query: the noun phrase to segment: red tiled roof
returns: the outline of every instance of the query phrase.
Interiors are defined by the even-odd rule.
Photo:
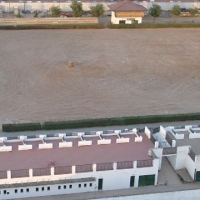
[[[109,10],[116,11],[145,11],[146,9],[145,7],[141,6],[141,5],[126,1],[121,1],[123,2],[120,2],[109,5],[107,6],[111,9]]]
[[[55,166],[65,166],[80,165],[100,163],[118,162],[127,161],[141,160],[152,159],[148,154],[148,150],[154,147],[153,143],[147,137],[145,133],[142,133],[143,141],[141,142],[134,142],[134,139],[127,143],[116,144],[115,136],[105,137],[105,139],[111,138],[111,144],[103,145],[97,145],[97,138],[91,138],[95,142],[90,146],[83,146],[81,147],[77,146],[77,140],[75,137],[75,146],[73,140],[73,147],[63,148],[59,148],[58,145],[54,145],[52,149],[38,149],[37,145],[42,141],[30,142],[25,142],[31,144],[35,143],[33,149],[24,151],[14,150],[10,152],[0,152],[0,171],[9,170],[7,169],[13,170],[48,167],[51,163],[55,163]],[[123,135],[123,137],[136,137],[131,135]],[[85,138],[83,138],[90,141],[90,137]],[[47,144],[49,142],[46,140]]]

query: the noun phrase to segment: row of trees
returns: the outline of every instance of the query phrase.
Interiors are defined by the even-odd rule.
[[[78,0],[73,0],[71,5],[70,6],[72,10],[74,16],[77,17],[81,17],[83,13],[83,10],[82,3],[77,1]],[[96,4],[96,6],[92,6],[90,7],[91,11],[90,9],[91,14],[93,17],[97,17],[101,16],[104,12],[105,10],[103,4],[98,4],[100,3]],[[55,17],[59,17],[61,13],[61,9],[57,6],[52,6],[50,9],[52,13],[52,16]]]
[[[161,15],[162,11],[161,6],[156,4],[153,4],[151,8],[149,10],[150,15],[153,17],[154,17],[154,21],[155,23],[155,18],[159,17]],[[171,10],[171,13],[176,17],[180,16],[181,13],[181,9],[179,5],[174,5]],[[196,8],[190,8],[189,11],[190,15],[193,17],[198,13],[198,9]],[[175,23],[175,20],[174,21]]]

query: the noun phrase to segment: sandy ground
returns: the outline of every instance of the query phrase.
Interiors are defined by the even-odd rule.
[[[0,31],[0,123],[21,122],[56,120],[63,120],[137,115],[194,112],[200,112],[200,106],[199,102],[200,94],[200,29],[185,29],[133,30],[115,30],[103,29],[101,30],[36,30],[14,31]],[[74,62],[75,67],[70,69],[66,65],[70,60]]]

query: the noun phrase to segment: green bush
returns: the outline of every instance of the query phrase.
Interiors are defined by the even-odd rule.
[[[163,115],[159,115],[139,116],[126,117],[112,118],[90,119],[84,120],[65,121],[57,122],[46,122],[42,125],[42,129],[45,130],[67,129],[74,128],[94,127],[108,126],[117,125],[128,125],[143,124],[148,123],[167,122],[180,121],[195,120],[199,120],[200,118],[200,113],[192,113],[190,114],[179,114]]]
[[[41,130],[41,124],[39,123],[23,123],[21,124],[3,124],[2,126],[2,130],[5,132],[10,132],[25,131],[30,131]]]
[[[50,122],[46,122],[41,125],[39,123],[21,124],[4,124],[3,123],[2,128],[4,132],[24,131],[33,130],[49,130],[68,129],[77,128],[94,127],[111,126],[116,125],[120,126],[121,125],[129,125],[144,124],[151,123],[166,122],[181,121],[196,120],[200,120],[200,113],[190,113],[188,114],[178,114],[160,115],[138,116],[123,117],[115,118],[104,118],[96,119],[74,120],[70,121]]]
[[[18,15],[17,13],[16,18],[21,18],[21,15],[19,11],[18,10]]]
[[[40,11],[35,10],[34,13],[33,17],[36,18],[38,18],[39,12]]]
[[[0,26],[0,30],[19,30],[36,29],[99,29],[103,28],[103,26],[99,24],[60,24],[62,25],[57,24],[55,25],[20,25],[14,26],[12,25]]]
[[[52,11],[52,16],[55,17],[59,17],[60,16],[61,10],[58,6],[51,6],[50,9],[51,13]]]
[[[91,11],[91,15],[94,17],[99,17],[103,14],[105,10],[103,4],[97,3],[96,6],[92,6],[90,7]]]
[[[143,23],[141,24],[109,24],[107,27],[111,29],[138,29],[155,28],[200,28],[200,23],[195,23],[197,24],[191,23],[175,23],[177,24],[171,23],[162,23],[164,24],[158,23]]]
[[[71,8],[73,13],[75,17],[81,17],[83,13],[82,3],[77,1],[78,0],[72,0],[72,2],[70,6],[70,8]]]

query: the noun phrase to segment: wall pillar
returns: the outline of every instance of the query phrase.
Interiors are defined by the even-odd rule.
[[[98,165],[94,164],[92,166],[93,172],[96,172],[96,166]]]
[[[8,170],[7,173],[7,179],[11,179],[11,170]]]
[[[117,163],[115,161],[113,164],[113,170],[117,170]]]
[[[54,167],[51,167],[50,171],[51,169],[51,176],[54,176]]]
[[[72,174],[76,174],[76,166],[72,166]]]
[[[133,168],[137,168],[137,161],[133,161]]]
[[[138,187],[139,177],[136,173],[135,175],[135,178],[134,187]]]
[[[176,140],[172,140],[172,147],[176,147]]]
[[[33,177],[33,169],[29,169],[29,177]]]
[[[159,142],[157,141],[155,141],[154,148],[158,148],[159,146]]]
[[[154,185],[157,185],[158,181],[158,173],[156,173],[155,176],[155,180]]]

